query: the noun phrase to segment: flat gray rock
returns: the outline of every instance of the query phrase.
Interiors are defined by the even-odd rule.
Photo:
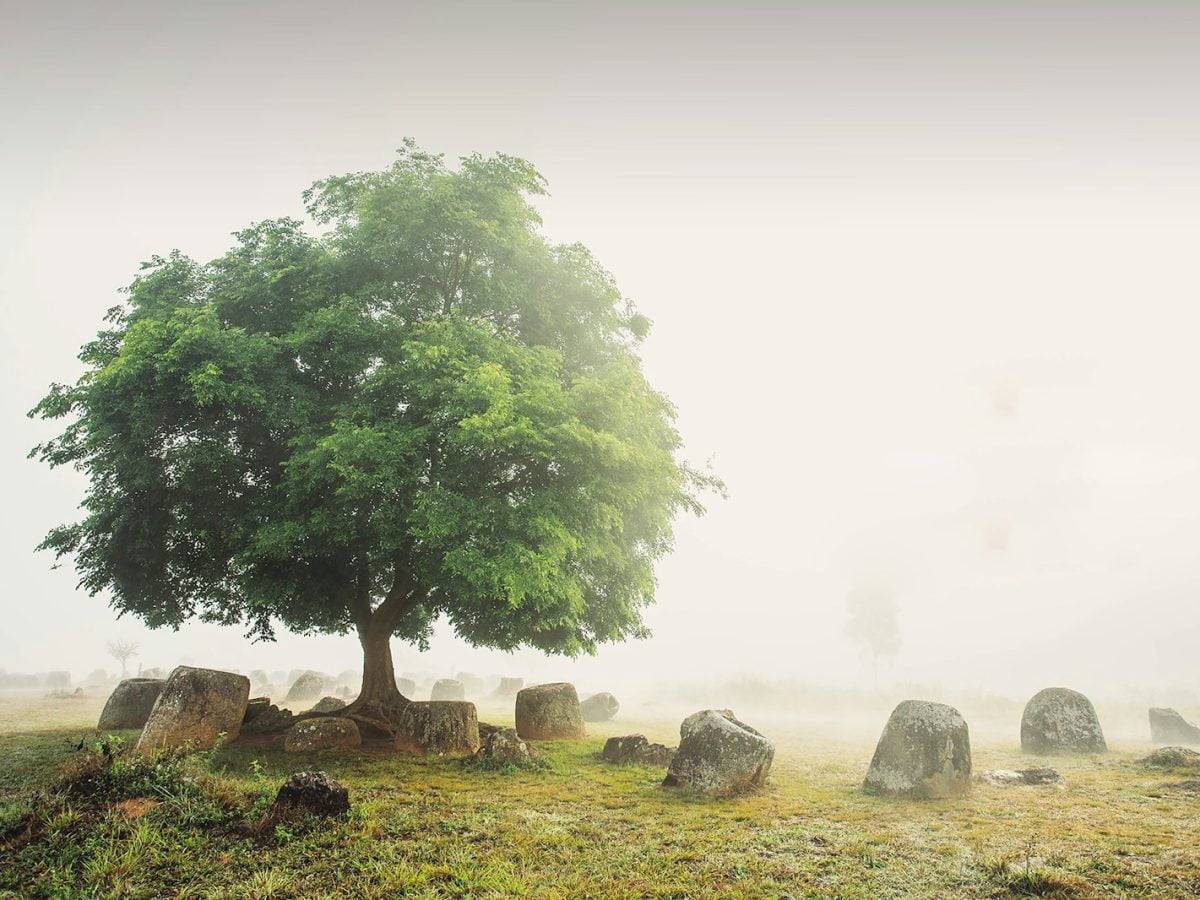
[[[1060,784],[1064,780],[1060,774],[1053,769],[1045,767],[1037,767],[1021,770],[990,770],[983,772],[978,779],[990,785],[1003,787],[1014,786],[1038,786]]]

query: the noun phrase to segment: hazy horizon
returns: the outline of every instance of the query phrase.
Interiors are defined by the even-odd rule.
[[[344,670],[362,664],[354,636],[289,636],[254,646],[236,629],[197,624],[155,633],[77,590],[74,570],[32,550],[50,526],[73,519],[83,479],[24,458],[51,429],[24,417],[50,383],[75,377],[77,353],[144,259],[176,248],[207,261],[252,220],[302,213],[301,190],[324,175],[386,166],[405,135],[451,159],[475,151],[525,156],[547,176],[552,194],[539,202],[550,238],[586,243],[655,325],[642,353],[651,382],[675,402],[691,461],[711,460],[731,491],[702,518],[679,520],[676,551],[659,566],[658,602],[646,615],[655,636],[576,662],[469,648],[441,627],[427,654],[395,643],[396,668],[570,678],[595,686],[747,676],[869,686],[872,668],[845,633],[847,594],[869,584],[894,594],[903,644],[880,680],[1019,694],[1053,683],[1097,693],[1196,690],[1200,624],[1200,417],[1193,412],[1200,179],[1200,57],[1193,48],[1200,7],[1190,3],[766,4],[375,4],[353,14],[318,4],[42,5],[0,0],[4,215],[0,221],[3,378],[4,591],[0,595],[0,669],[19,671],[115,669],[104,642],[118,636],[140,641],[143,664]]]

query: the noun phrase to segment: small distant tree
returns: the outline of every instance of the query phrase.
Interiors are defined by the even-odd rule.
[[[851,592],[846,601],[848,617],[845,633],[869,654],[871,660],[874,684],[878,685],[879,662],[883,658],[895,658],[902,644],[896,605],[891,592],[876,588],[860,588]]]
[[[121,639],[115,639],[108,642],[107,649],[109,655],[119,662],[121,669],[121,679],[126,678],[127,663],[129,659],[136,655],[139,647],[138,643],[133,641]]]
[[[53,689],[63,689],[69,687],[71,680],[70,673],[66,671],[51,671],[45,675],[45,685]]]
[[[673,406],[644,378],[637,347],[650,327],[585,247],[547,242],[530,197],[545,192],[543,177],[526,161],[503,155],[465,157],[457,168],[407,142],[390,168],[325,179],[305,193],[309,212],[324,232],[314,235],[293,218],[259,222],[239,233],[229,252],[205,265],[177,253],[150,261],[100,334],[81,351],[85,372],[73,385],[54,385],[31,415],[69,421],[62,433],[33,451],[45,463],[80,468],[89,480],[81,520],[52,530],[41,547],[74,559],[84,589],[160,628],[194,619],[245,626],[252,637],[271,640],[278,624],[301,633],[357,633],[363,652],[362,690],[343,713],[387,732],[408,701],[397,690],[389,641],[395,636],[423,647],[439,617],[470,643],[509,651],[521,646],[572,656],[646,632],[641,611],[654,598],[654,563],[670,549],[676,513],[702,511],[699,496],[720,482],[683,462]]]

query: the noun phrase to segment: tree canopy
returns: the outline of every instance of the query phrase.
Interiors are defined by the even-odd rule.
[[[204,265],[176,252],[148,261],[80,357],[86,369],[74,384],[55,384],[30,415],[66,420],[62,433],[32,451],[51,466],[74,465],[89,477],[80,520],[51,530],[41,547],[74,559],[83,587],[154,626],[177,626],[192,618],[244,626],[256,638],[271,638],[278,623],[297,632],[347,632],[424,644],[440,616],[469,642],[508,650],[524,645],[569,656],[645,632],[640,612],[654,597],[653,563],[671,547],[673,518],[681,511],[701,512],[700,494],[720,482],[682,461],[673,407],[644,377],[636,349],[650,327],[584,246],[550,244],[531,201],[546,185],[530,163],[504,155],[465,157],[456,168],[407,142],[387,170],[327,178],[303,193],[316,229],[290,217],[259,222],[238,233],[229,252]]]

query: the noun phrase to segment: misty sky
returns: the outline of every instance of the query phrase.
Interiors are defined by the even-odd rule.
[[[1019,692],[1054,682],[1096,692],[1136,685],[1197,685],[1200,604],[1200,426],[1196,248],[1200,216],[1200,4],[1186,2],[727,3],[41,3],[0,0],[0,297],[3,306],[0,459],[3,499],[0,667],[17,670],[113,668],[103,642],[118,635],[142,641],[144,663],[341,669],[360,665],[354,638],[282,636],[277,645],[249,645],[238,630],[203,626],[153,633],[76,590],[74,573],[32,549],[50,526],[71,519],[84,484],[76,473],[47,470],[24,456],[50,429],[23,417],[50,381],[75,377],[75,354],[145,258],[177,247],[203,260],[223,252],[233,231],[256,219],[301,213],[300,190],[327,174],[386,166],[405,135],[452,158],[475,150],[523,155],[543,170],[553,193],[540,204],[552,239],[586,242],[656,325],[643,353],[651,380],[677,403],[691,460],[712,460],[732,492],[703,519],[680,522],[677,551],[662,564],[651,640],[608,649],[581,664],[468,649],[442,630],[428,655],[396,646],[397,668],[572,676],[584,686],[752,673],[865,684],[870,668],[844,634],[847,593],[868,583],[895,592],[904,646],[887,678]]]

